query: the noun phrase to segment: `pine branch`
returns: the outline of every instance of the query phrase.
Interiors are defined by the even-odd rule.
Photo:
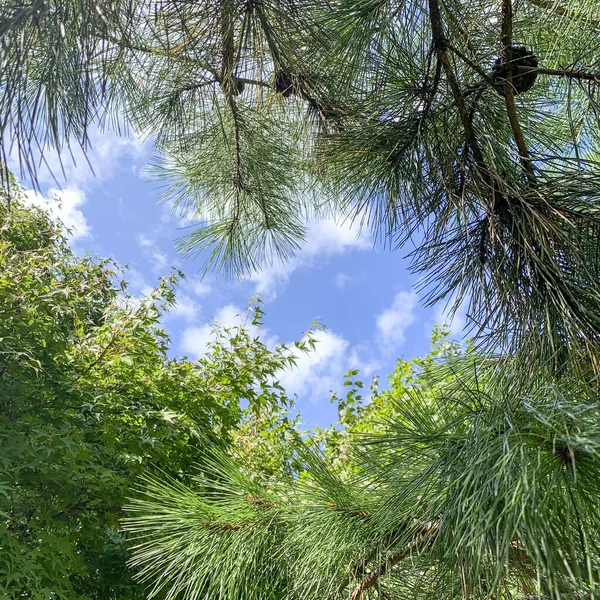
[[[474,70],[490,85],[494,85],[493,81],[485,70],[476,63],[470,59],[461,51],[456,47],[449,43],[447,45],[448,49],[458,56],[465,64]]]
[[[520,73],[525,74],[534,72],[539,74],[563,77],[586,80],[596,82],[600,82],[600,73],[596,73],[585,71],[579,71],[564,69],[553,69],[541,67],[530,67],[522,66],[518,68]]]
[[[16,29],[22,25],[31,17],[40,11],[44,9],[44,0],[34,0],[29,6],[21,7],[16,10],[11,18],[5,20],[4,22],[0,23],[0,38],[4,37],[12,29]]]
[[[381,566],[367,575],[354,589],[349,596],[347,600],[358,600],[367,590],[371,588],[391,569],[396,565],[413,554],[421,551],[430,540],[432,535],[437,532],[439,521],[431,521],[424,526],[418,537],[409,544],[406,548],[399,552],[388,557]]]
[[[361,559],[357,564],[353,570],[351,575],[347,576],[344,580],[338,587],[336,596],[341,595],[351,582],[359,577],[362,577],[364,573],[367,566],[375,557],[377,553],[377,549],[375,549]]]
[[[487,173],[487,165],[486,165],[480,148],[475,136],[471,121],[469,120],[463,96],[455,76],[447,54],[448,44],[445,35],[438,0],[429,0],[429,12],[433,43],[435,50],[444,70],[454,98],[465,133],[466,139],[476,161],[480,166],[484,166]]]
[[[530,176],[534,175],[533,167],[523,132],[519,122],[514,96],[514,87],[510,82],[506,82],[504,95],[507,114],[518,150],[521,162],[524,168]]]
[[[202,68],[209,72],[217,81],[221,81],[221,75],[216,69],[209,64],[199,59],[189,57],[173,51],[175,50],[166,50],[133,43],[125,38],[119,39],[109,34],[104,34],[102,38],[114,44],[120,48],[149,55],[184,61],[189,63],[197,68]]]
[[[468,32],[463,29],[460,22],[451,10],[448,10],[448,8],[442,0],[442,6],[448,15],[452,22],[453,26],[458,32],[463,39],[469,51],[474,55],[476,54],[476,50],[471,40]]]
[[[509,62],[511,58],[510,55],[510,49],[512,42],[512,30],[513,26],[512,5],[512,0],[502,0],[501,37],[501,58],[502,62]]]
[[[235,54],[234,39],[234,29],[232,16],[230,12],[232,8],[229,2],[225,2],[222,6],[221,11],[221,54],[222,52],[221,76],[224,86],[224,91],[227,96],[231,92],[232,80],[234,69],[234,58]]]
[[[221,84],[231,114],[234,132],[234,161],[235,165],[234,198],[234,215],[228,230],[229,236],[233,233],[239,222],[243,204],[242,193],[245,189],[242,165],[241,130],[240,116],[237,103],[234,97],[233,73],[235,68],[234,62],[235,51],[233,22],[231,13],[232,7],[229,1],[222,5],[221,24],[221,49],[222,53],[221,78]]]
[[[506,110],[516,144],[518,149],[521,163],[531,178],[534,174],[533,168],[527,146],[519,121],[514,96],[514,86],[508,78],[504,87],[504,94]],[[512,53],[511,49],[512,43],[513,17],[512,0],[503,0],[502,7],[501,38],[501,59],[502,63],[509,63],[512,59]]]

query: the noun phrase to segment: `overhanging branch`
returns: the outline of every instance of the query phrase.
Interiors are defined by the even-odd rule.
[[[429,0],[429,12],[432,35],[433,45],[446,75],[465,133],[466,140],[472,152],[476,162],[487,170],[481,150],[475,136],[471,121],[469,119],[464,99],[447,54],[448,44],[445,35],[438,0]]]
[[[553,69],[541,67],[518,67],[520,72],[527,74],[533,72],[539,74],[586,80],[600,83],[600,73],[596,73],[582,70],[556,69]]]
[[[521,163],[531,179],[534,174],[533,167],[528,150],[524,135],[519,122],[515,101],[515,90],[510,79],[507,79],[504,88],[504,95],[507,114],[518,150]],[[502,63],[510,63],[513,58],[512,47],[513,13],[512,0],[503,0],[502,5],[501,40],[501,59]]]

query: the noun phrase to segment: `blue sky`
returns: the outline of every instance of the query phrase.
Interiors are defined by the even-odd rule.
[[[155,286],[160,276],[169,274],[172,265],[184,272],[187,278],[178,289],[178,304],[164,322],[172,340],[172,355],[194,358],[202,354],[209,336],[211,320],[215,319],[228,326],[243,321],[249,299],[257,293],[263,294],[266,316],[264,329],[258,332],[267,343],[291,342],[300,338],[316,319],[328,328],[317,334],[318,344],[314,354],[299,357],[298,368],[282,374],[281,381],[289,392],[298,396],[297,405],[306,426],[326,425],[335,420],[335,407],[331,405],[329,389],[341,391],[344,373],[351,368],[361,369],[365,383],[375,374],[384,377],[392,371],[396,357],[413,358],[427,353],[432,324],[444,322],[443,305],[424,309],[412,288],[416,280],[409,272],[404,250],[394,252],[375,246],[368,232],[329,220],[312,223],[305,246],[290,263],[271,266],[247,280],[228,280],[214,274],[201,278],[203,258],[184,259],[174,249],[174,242],[192,223],[173,214],[165,204],[159,205],[160,185],[149,180],[147,167],[153,156],[152,145],[130,137],[118,137],[111,133],[95,135],[89,157],[94,173],[80,152],[75,152],[75,161],[63,156],[65,176],[60,175],[61,170],[56,155],[46,156],[61,187],[47,171],[41,170],[39,179],[43,194],[28,191],[30,202],[47,206],[73,231],[71,243],[76,251],[108,256],[130,267],[126,276],[132,293],[139,296],[146,294]],[[453,334],[458,338],[465,318],[457,316],[452,324]],[[18,173],[17,163],[10,165]]]

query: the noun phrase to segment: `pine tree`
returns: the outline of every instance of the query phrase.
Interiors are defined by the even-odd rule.
[[[187,254],[211,247],[212,265],[238,275],[261,267],[276,255],[289,258],[302,242],[307,220],[328,210],[372,228],[383,242],[398,247],[411,238],[416,244],[412,265],[422,278],[426,301],[468,302],[472,326],[489,344],[560,366],[566,358],[579,361],[585,374],[599,372],[600,290],[598,283],[598,103],[600,13],[594,0],[503,0],[492,4],[486,0],[136,0],[33,0],[29,5],[7,0],[0,6],[2,140],[5,155],[15,142],[25,170],[36,173],[36,157],[48,144],[66,150],[71,143],[87,144],[90,125],[125,121],[154,138],[159,157],[156,175],[169,184],[166,196],[182,211],[206,222],[179,244]]]
[[[165,198],[206,223],[179,244],[187,254],[211,247],[211,266],[236,274],[258,269],[277,255],[287,259],[300,245],[309,219],[329,212],[371,228],[381,242],[394,247],[413,241],[413,270],[420,275],[426,301],[466,302],[480,348],[498,353],[450,358],[431,371],[426,395],[414,389],[393,399],[396,414],[370,437],[355,436],[351,476],[342,476],[308,442],[297,441],[295,460],[304,466],[295,479],[264,487],[228,456],[208,453],[194,490],[177,482],[149,481],[127,527],[139,537],[134,560],[141,578],[171,598],[356,600],[369,597],[596,598],[599,574],[597,497],[600,483],[598,376],[600,372],[599,198],[597,85],[600,77],[600,13],[595,0],[163,0],[34,0],[28,5],[9,0],[0,5],[2,139],[5,156],[15,142],[26,172],[35,175],[38,149],[87,143],[89,126],[125,121],[156,140],[156,176],[169,184]]]
[[[153,597],[223,600],[258,598],[262,600],[457,599],[597,599],[600,573],[598,491],[600,487],[600,406],[597,392],[572,374],[563,376],[558,386],[547,370],[536,377],[524,376],[515,361],[502,363],[470,354],[448,356],[441,362],[430,358],[416,377],[400,364],[395,386],[369,405],[369,414],[348,438],[351,447],[343,464],[336,466],[326,447],[301,438],[291,445],[296,476],[276,481],[252,477],[247,465],[221,453],[206,452],[193,485],[148,478],[131,504],[125,528],[133,535],[133,566]]]

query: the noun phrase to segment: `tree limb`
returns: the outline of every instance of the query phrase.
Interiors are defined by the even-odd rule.
[[[535,72],[539,74],[572,78],[586,80],[600,83],[600,73],[595,73],[581,70],[555,69],[540,67],[529,67],[523,66],[517,69],[524,74]]]
[[[486,71],[481,67],[473,61],[467,57],[464,53],[454,46],[449,43],[447,45],[448,49],[458,56],[465,64],[477,72],[488,84],[493,86],[494,82]]]
[[[521,162],[530,177],[533,177],[534,173],[532,164],[523,132],[520,125],[517,112],[514,96],[514,88],[510,79],[507,79],[504,88],[504,95],[507,114],[518,150]],[[513,15],[512,4],[512,0],[503,0],[502,5],[501,40],[501,59],[502,63],[509,63],[512,59],[512,53],[511,49],[512,43]]]
[[[505,102],[507,114],[518,150],[522,165],[531,177],[534,175],[533,167],[523,132],[519,122],[514,96],[514,88],[508,81],[505,87]]]
[[[502,62],[509,62],[510,58],[510,49],[512,42],[512,0],[503,0],[502,4],[501,35],[501,58]]]
[[[435,50],[444,70],[454,98],[455,102],[465,133],[466,139],[476,161],[480,166],[484,166],[486,172],[488,170],[473,130],[471,121],[469,120],[463,96],[447,55],[448,43],[445,37],[438,0],[429,0],[429,12],[433,43]]]
[[[356,586],[346,600],[358,600],[366,591],[374,586],[380,578],[396,565],[416,552],[420,552],[438,530],[439,520],[428,522],[422,529],[417,538],[410,543],[403,550],[388,557],[382,565],[378,568],[371,572]]]

